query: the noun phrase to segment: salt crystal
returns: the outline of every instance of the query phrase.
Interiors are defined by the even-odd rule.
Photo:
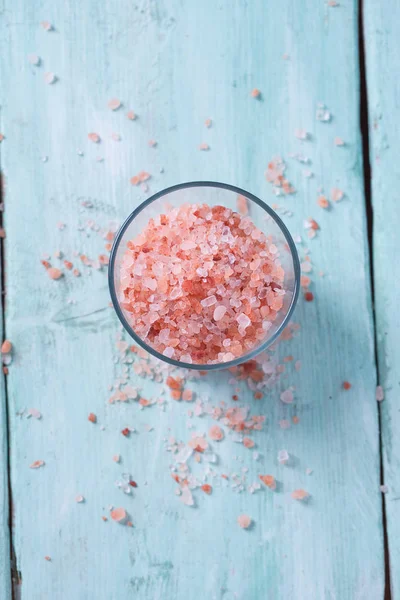
[[[295,132],[295,137],[297,137],[299,139],[304,140],[308,139],[309,135],[304,129],[296,129]]]
[[[190,447],[185,445],[178,453],[175,457],[175,462],[178,463],[186,463],[193,453],[193,449]]]
[[[121,102],[119,99],[113,98],[115,99],[111,99],[108,103],[108,107],[112,110],[114,111],[120,108],[121,106]]]
[[[330,112],[326,109],[325,105],[321,103],[320,105],[319,103],[316,113],[316,119],[319,121],[324,122],[328,122],[331,120],[331,116]]]
[[[305,472],[306,472],[307,475],[311,475],[313,473],[313,469],[309,468],[307,468]]]
[[[78,495],[75,500],[76,500],[77,503],[83,503],[85,499],[84,498],[82,495]]]
[[[384,494],[386,494],[388,491],[388,486],[386,485],[381,485],[380,487],[380,491]]]
[[[35,54],[30,54],[29,53],[28,58],[29,63],[35,66],[41,65],[40,64],[41,60],[39,56]]]
[[[240,527],[244,529],[248,529],[252,522],[252,519],[247,515],[243,514],[239,516],[237,520]]]
[[[303,501],[309,498],[309,493],[306,491],[302,489],[298,489],[292,492],[292,498],[299,501]]]
[[[47,84],[54,84],[57,78],[54,73],[50,72],[46,72],[44,76],[44,79]]]
[[[290,404],[293,402],[293,398],[294,399],[292,390],[290,388],[281,393],[280,398],[281,401],[286,404]]]
[[[344,195],[343,191],[338,188],[332,188],[331,193],[331,197],[332,201],[337,202],[341,201],[343,199]]]
[[[251,321],[249,317],[243,313],[240,313],[236,319],[240,327],[244,329],[248,327],[251,323]]]
[[[192,494],[190,490],[186,485],[182,489],[182,493],[180,497],[181,501],[186,505],[189,506],[193,506],[194,502]]]
[[[36,408],[32,408],[28,410],[28,414],[29,418],[31,416],[36,419],[40,420],[42,416],[39,410],[35,409]]]
[[[200,302],[203,307],[209,307],[213,305],[217,302],[215,295],[213,295],[204,299]]]
[[[214,311],[213,317],[215,321],[220,321],[224,316],[227,310],[225,306],[221,305],[220,305],[216,307]]]
[[[42,28],[49,32],[53,30],[53,25],[48,21],[43,21],[39,24],[41,24]]]
[[[278,462],[281,464],[287,464],[287,463],[289,460],[289,455],[287,451],[288,450],[280,450],[278,453]]]
[[[384,400],[384,391],[382,387],[383,386],[378,385],[376,388],[376,399],[379,403],[380,402]]]

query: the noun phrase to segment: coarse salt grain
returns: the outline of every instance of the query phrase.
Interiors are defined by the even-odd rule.
[[[303,501],[309,498],[309,494],[306,490],[302,489],[297,489],[292,492],[292,498],[299,501]]]
[[[213,425],[209,430],[208,434],[211,440],[216,441],[221,441],[224,437],[224,433],[222,429],[217,425]]]
[[[10,353],[12,349],[12,345],[10,341],[5,339],[1,347],[1,353],[4,354],[8,354]]]
[[[239,516],[237,520],[239,525],[242,529],[248,529],[252,522],[252,519],[247,515],[243,514]]]
[[[376,389],[376,399],[379,403],[380,402],[384,400],[384,391],[382,387],[383,386],[378,385]]]
[[[120,108],[121,106],[121,102],[119,99],[113,98],[115,99],[111,99],[108,103],[108,107],[112,110],[114,111]]]

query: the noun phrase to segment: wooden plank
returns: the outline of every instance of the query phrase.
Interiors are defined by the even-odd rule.
[[[382,596],[384,583],[375,370],[358,124],[357,11],[355,0],[335,9],[314,1],[240,2],[228,8],[208,0],[204,3],[107,1],[100,3],[5,0],[6,26],[1,48],[4,97],[4,170],[7,181],[7,261],[9,268],[7,328],[17,350],[10,378],[12,483],[15,500],[14,544],[22,582],[19,592],[22,600],[45,598],[147,599],[210,598],[376,599]],[[175,495],[164,438],[189,439],[187,405],[168,402],[165,412],[155,407],[139,413],[138,404],[107,405],[108,387],[121,367],[114,364],[117,323],[109,308],[105,273],[97,272],[74,279],[68,272],[60,282],[48,279],[39,259],[60,249],[75,263],[74,251],[93,257],[104,249],[101,237],[85,225],[90,219],[107,228],[109,220],[122,219],[146,195],[129,184],[130,177],[143,169],[151,173],[150,192],[183,180],[212,179],[230,182],[295,212],[287,221],[292,232],[303,234],[303,219],[313,215],[322,228],[315,239],[300,245],[302,259],[309,244],[313,266],[315,302],[300,303],[295,318],[301,325],[301,335],[280,348],[281,357],[290,353],[303,364],[298,374],[289,363],[279,383],[256,405],[248,386],[241,384],[240,400],[268,416],[268,430],[255,436],[260,459],[228,437],[218,448],[218,473],[247,470],[247,483],[256,482],[260,473],[273,473],[281,484],[275,494],[265,490],[252,494],[217,487],[210,498],[196,492],[196,508],[185,507]],[[280,153],[288,163],[288,176],[298,191],[294,197],[275,198],[263,174],[269,160]],[[233,403],[227,374],[217,374],[192,384],[200,396],[208,393],[213,403]],[[328,191],[336,185],[346,191],[346,200],[325,213],[315,204],[320,184]],[[109,505],[124,506],[133,517],[134,529],[101,520]],[[123,471],[130,471],[140,486],[131,498],[113,485]],[[297,405],[287,407],[279,401],[279,393],[293,383]],[[327,103],[334,117],[324,124],[315,118],[318,101]],[[306,488],[312,496],[308,504],[296,503],[290,496],[295,488]],[[241,531],[235,520],[243,512],[255,520],[251,531]],[[23,407],[41,410],[41,421],[15,416]],[[287,157],[292,151],[307,154],[313,163],[306,167]],[[291,466],[279,466],[275,456],[285,447],[291,455]],[[144,381],[143,396],[155,397],[160,386]],[[212,419],[193,419],[197,431],[207,431]],[[112,113],[106,103],[117,96],[125,106]],[[293,136],[296,128],[304,128],[311,136],[304,143]],[[86,140],[88,132],[97,131],[103,139],[98,146]],[[40,67],[31,66],[26,57],[32,52],[42,57]],[[127,425],[139,431],[126,440],[119,432]],[[55,24],[49,33],[38,25],[44,18]],[[49,70],[59,78],[50,86],[43,79]],[[140,116],[131,123],[124,115],[131,108]],[[33,460],[45,460],[44,468],[29,470]],[[340,149],[334,145],[334,136],[341,136],[347,144]],[[262,90],[261,101],[250,97],[253,87]],[[97,413],[98,425],[87,422],[88,412]],[[119,452],[124,462],[116,466],[111,457]],[[201,142],[210,144],[210,152],[198,152]],[[295,411],[301,417],[298,426],[290,423]],[[303,177],[304,167],[314,171],[314,178]],[[113,131],[122,135],[120,143],[109,138]],[[350,391],[342,391],[343,380],[353,383]],[[207,117],[214,119],[212,129],[203,127]],[[279,428],[280,420],[288,419],[290,429]],[[84,494],[86,503],[75,503],[76,494]],[[148,139],[157,139],[157,148],[147,146]],[[67,224],[63,232],[57,229],[58,220]]]
[[[400,598],[400,552],[398,506],[400,494],[400,445],[397,434],[400,423],[398,404],[400,361],[399,345],[400,327],[398,316],[398,279],[400,275],[398,262],[396,258],[399,235],[400,219],[396,198],[398,179],[396,165],[400,144],[399,140],[400,128],[398,118],[400,85],[394,71],[397,65],[399,48],[396,24],[400,17],[400,8],[397,3],[376,3],[370,0],[364,2],[364,28],[366,55],[370,136],[370,158],[372,178],[374,283],[375,293],[375,306],[380,382],[384,390],[385,398],[380,406],[383,455],[384,484],[389,488],[384,498],[386,508],[392,599]]]

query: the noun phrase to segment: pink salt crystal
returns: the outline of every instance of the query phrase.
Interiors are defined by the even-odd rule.
[[[96,133],[89,133],[88,135],[88,139],[93,142],[95,143],[99,143],[100,141],[100,136]]]
[[[56,280],[60,279],[63,275],[62,271],[60,269],[53,267],[51,267],[47,269],[47,273],[50,278],[54,280]]]
[[[12,343],[8,340],[4,340],[1,347],[1,353],[4,354],[8,354],[11,352],[12,348]]]
[[[306,130],[302,129],[296,129],[295,132],[295,137],[299,138],[297,139],[305,140],[308,138],[308,134]]]
[[[208,151],[210,149],[208,144],[206,143],[202,143],[199,145],[199,149],[202,151]]]
[[[34,408],[32,408],[28,410],[28,415],[31,416],[36,419],[41,419],[41,412]]]
[[[247,448],[253,448],[255,444],[253,440],[251,438],[245,437],[243,439],[243,445]]]
[[[254,98],[260,98],[261,96],[261,91],[258,89],[254,88],[251,92],[251,96]]]
[[[84,501],[84,497],[82,495],[78,495],[75,499],[77,503],[83,503]]]
[[[217,300],[214,294],[213,296],[210,296],[201,301],[200,304],[204,307],[209,307],[215,304],[216,304]]]
[[[337,146],[344,146],[344,142],[342,138],[338,137],[335,137],[334,140],[334,144]]]
[[[217,425],[213,425],[209,430],[208,435],[212,441],[221,441],[224,437],[224,433],[222,429]]]
[[[31,469],[37,469],[45,465],[45,462],[42,460],[35,460],[30,466]]]
[[[182,492],[180,498],[183,503],[188,506],[193,506],[194,502],[192,494],[189,488],[190,487],[184,486],[182,490]]]
[[[248,327],[251,323],[251,321],[248,316],[243,313],[240,313],[236,319],[240,327],[244,329]]]
[[[127,518],[127,514],[124,508],[116,508],[112,510],[111,509],[110,515],[112,519],[113,520],[120,523],[124,523],[125,522]]]
[[[218,305],[215,309],[213,315],[214,320],[216,321],[220,321],[224,316],[227,310],[227,308],[226,307],[222,305]]]
[[[121,104],[120,100],[115,98],[113,99],[111,99],[108,103],[108,107],[112,110],[114,111],[120,108]]]
[[[292,498],[299,501],[302,501],[308,498],[309,497],[309,493],[303,489],[297,489],[292,492]]]
[[[337,202],[341,201],[343,199],[344,195],[343,191],[338,188],[332,188],[331,193],[331,197],[332,201]]]
[[[41,24],[42,28],[46,30],[47,31],[51,31],[53,28],[52,24],[48,21],[42,21]]]
[[[54,73],[50,72],[46,72],[44,76],[44,79],[47,84],[51,84],[55,83],[56,79],[57,79]]]
[[[120,455],[118,454],[113,456],[113,461],[117,463],[121,462],[120,461]]]
[[[193,398],[193,394],[192,390],[186,389],[182,392],[182,400],[187,401],[191,401]]]
[[[163,352],[163,355],[171,359],[175,352],[174,348],[167,346]]]
[[[205,121],[205,126],[208,128],[210,128],[212,124],[212,120],[209,118],[208,117]]]
[[[252,519],[247,515],[243,514],[239,516],[237,520],[240,527],[244,529],[248,529],[252,522]]]
[[[293,398],[293,393],[291,389],[288,389],[281,393],[280,398],[283,403],[287,404],[291,404],[293,402],[294,396]]]
[[[384,400],[384,391],[382,387],[383,386],[378,385],[376,389],[376,399],[379,403],[380,402]]]
[[[244,216],[248,215],[248,202],[247,198],[243,195],[239,194],[237,197],[237,209],[240,214]]]
[[[129,111],[128,111],[126,115],[129,120],[135,120],[137,117],[135,113],[133,113],[135,112],[131,110]]]

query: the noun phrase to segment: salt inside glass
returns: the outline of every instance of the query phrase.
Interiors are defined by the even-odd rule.
[[[153,196],[138,207],[127,219],[116,236],[110,259],[109,282],[113,304],[123,325],[136,342],[156,357],[173,364],[192,369],[210,370],[234,366],[253,357],[264,350],[275,340],[289,320],[298,296],[300,267],[294,243],[286,227],[270,207],[251,194],[233,186],[210,182],[194,182],[171,187]],[[251,290],[246,288],[247,297],[241,306],[237,291],[240,279],[234,280],[238,272],[253,286],[266,277],[266,289],[252,296]],[[227,265],[226,277],[221,279],[221,267],[218,245],[220,238],[224,239],[223,260],[225,266],[229,262],[225,254],[229,254],[233,270]],[[208,232],[214,244],[205,245],[203,265],[201,252],[197,244]],[[244,247],[259,253],[246,263],[250,254],[235,257],[235,246],[240,253]],[[173,245],[168,249],[168,240],[163,244],[157,236],[157,227],[163,239],[173,236]],[[265,298],[266,293],[270,296],[267,302],[275,308],[273,320]],[[256,313],[258,321],[256,330],[252,321]],[[272,271],[265,263],[271,259]],[[217,275],[213,281],[213,264]],[[185,219],[192,225],[189,232]],[[230,237],[230,227],[236,235]],[[271,272],[273,276],[265,276],[265,272]],[[255,304],[254,313],[251,309],[250,304]],[[215,242],[215,230],[219,237]],[[188,272],[195,267],[197,272]]]

